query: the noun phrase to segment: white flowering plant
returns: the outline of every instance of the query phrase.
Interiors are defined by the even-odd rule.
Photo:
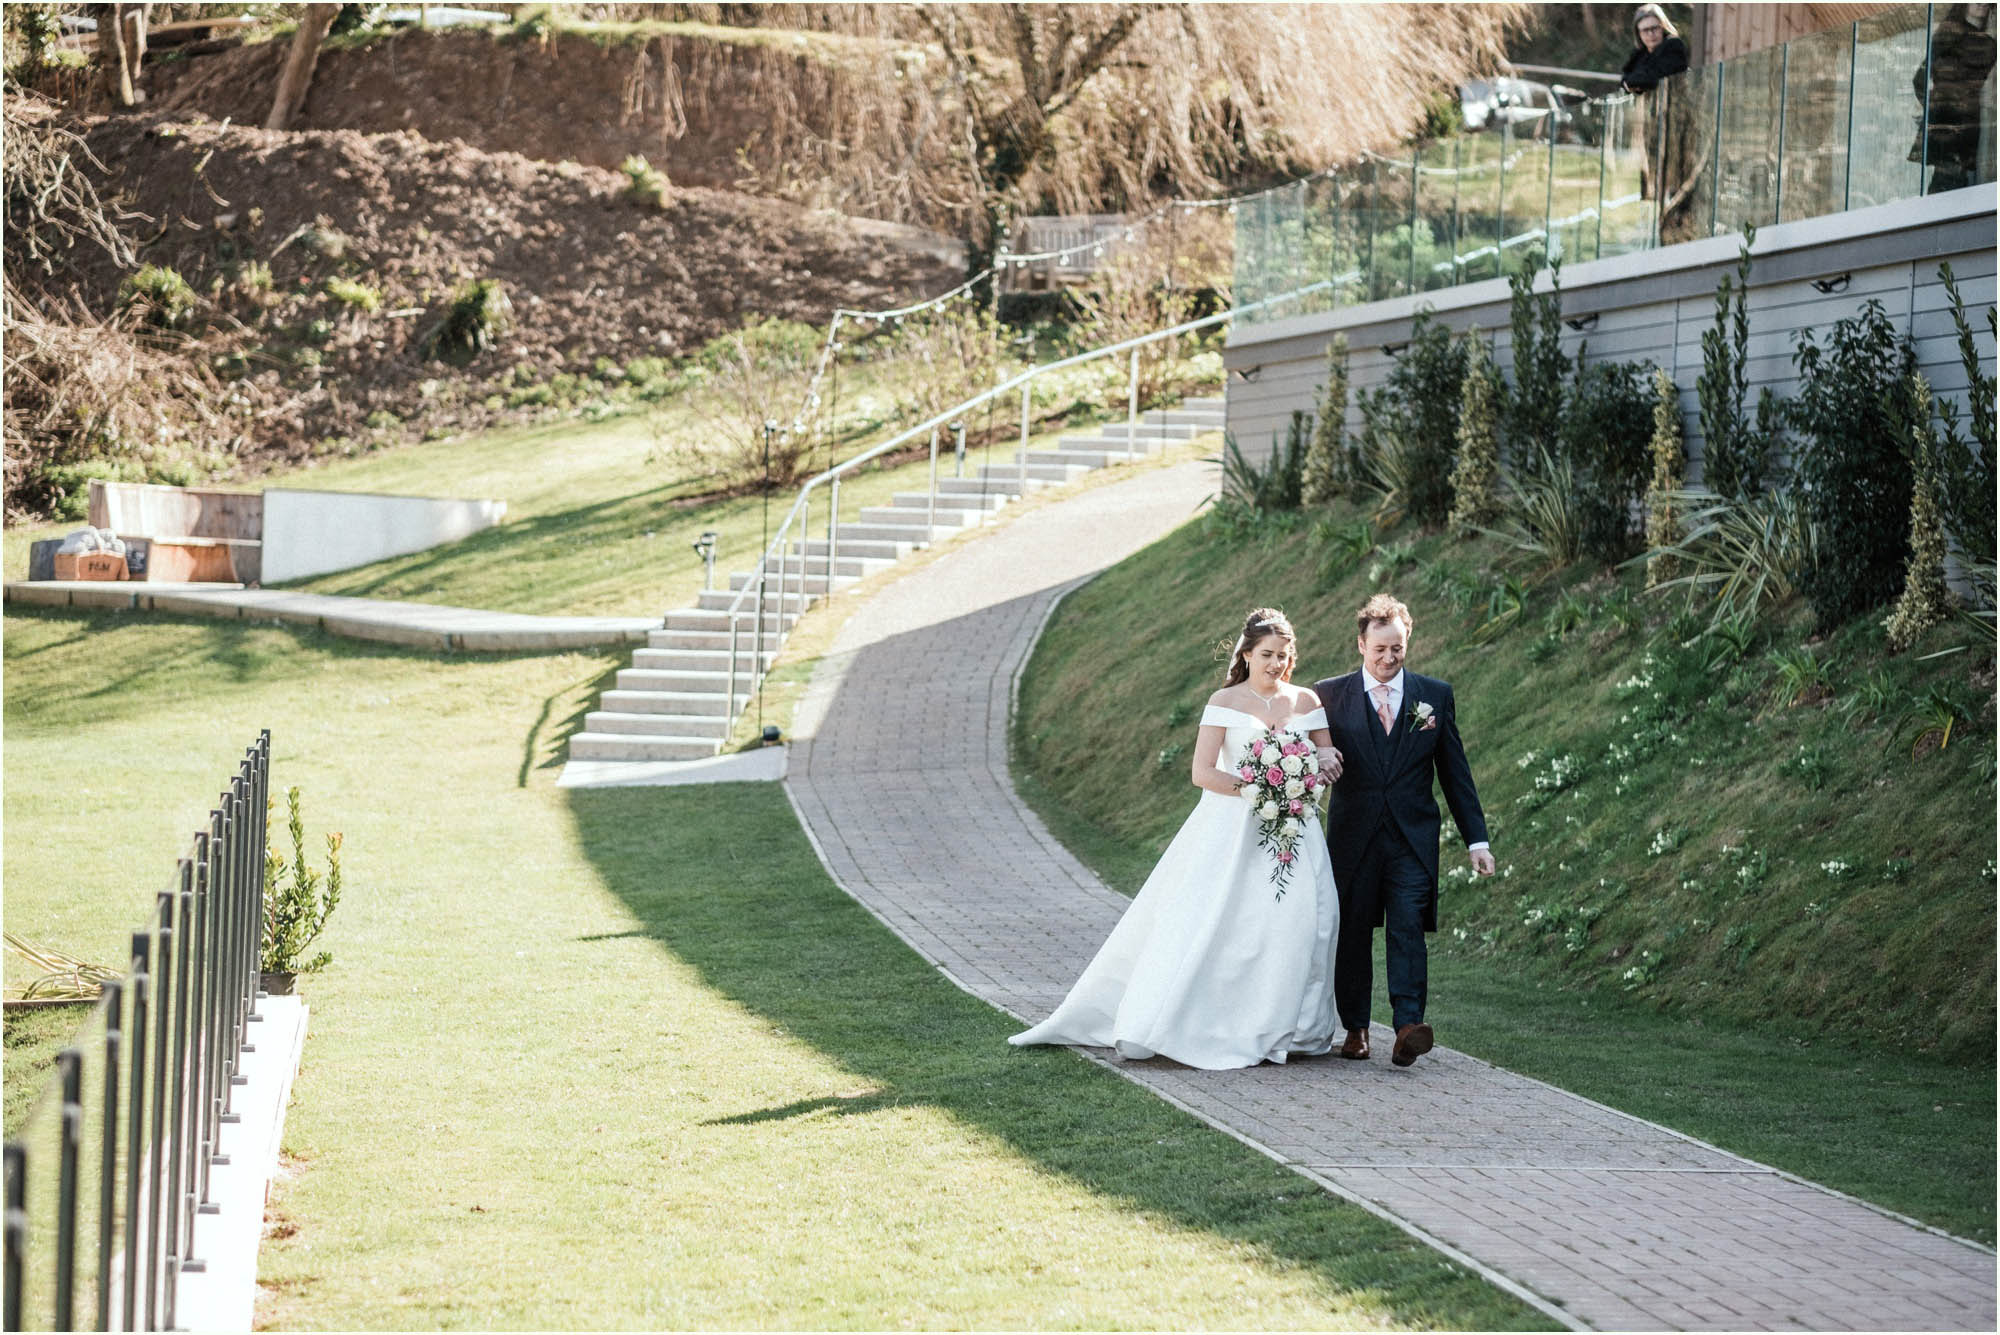
[[[1291,729],[1276,729],[1249,740],[1235,767],[1242,795],[1253,804],[1258,824],[1260,846],[1271,851],[1273,862],[1272,878],[1278,898],[1283,899],[1286,883],[1298,860],[1298,844],[1312,823],[1315,804],[1330,781],[1319,767],[1316,749],[1307,737]]]

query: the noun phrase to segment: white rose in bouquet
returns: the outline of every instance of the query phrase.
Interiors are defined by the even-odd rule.
[[[1303,772],[1305,762],[1303,757],[1297,755],[1285,756],[1280,763],[1280,767],[1285,774],[1295,776]]]
[[[1297,798],[1303,795],[1305,788],[1303,780],[1296,778],[1287,780],[1284,791],[1287,798]]]
[[[1258,814],[1261,819],[1268,820],[1276,819],[1280,813],[1280,805],[1273,799],[1264,803],[1259,809]]]
[[[1285,821],[1284,830],[1285,835],[1289,837],[1296,837],[1301,833],[1302,827],[1301,822],[1295,818]]]

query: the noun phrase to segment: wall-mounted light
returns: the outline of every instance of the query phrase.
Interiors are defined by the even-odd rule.
[[[1255,382],[1258,378],[1262,369],[1261,365],[1234,368],[1230,374],[1240,381],[1246,383]]]
[[[1407,342],[1393,344],[1386,344],[1382,346],[1382,351],[1389,357],[1393,359],[1398,357],[1408,346]]]
[[[1851,273],[1844,273],[1836,277],[1811,280],[1810,284],[1814,289],[1823,294],[1833,294],[1845,291],[1851,283]]]
[[[1597,326],[1599,319],[1599,313],[1594,312],[1584,316],[1564,320],[1567,327],[1576,332],[1583,332],[1591,330]]]

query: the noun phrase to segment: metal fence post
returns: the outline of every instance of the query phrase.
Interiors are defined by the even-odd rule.
[[[173,1000],[174,1020],[173,1068],[175,1072],[168,1170],[168,1225],[166,1243],[169,1265],[170,1289],[167,1316],[169,1326],[174,1322],[179,1264],[185,1260],[185,1243],[192,1238],[192,1197],[188,1190],[194,1147],[191,1140],[194,1080],[189,1047],[189,1018],[193,986],[189,974],[198,964],[190,937],[193,929],[194,867],[188,858],[179,862],[179,889],[174,898],[177,913],[175,938],[177,946]]]
[[[167,1105],[170,1089],[168,1085],[173,977],[175,903],[172,892],[160,892],[157,902],[159,925],[155,934],[156,966],[153,971],[156,1006],[148,1161],[146,1165],[147,1267],[149,1302],[160,1293],[160,1267],[163,1260],[167,1220],[173,1207],[164,1177],[167,1163]]]
[[[6,1330],[15,1331],[22,1329],[22,1278],[26,1260],[26,1239],[28,1223],[25,1206],[25,1182],[27,1167],[25,1147],[16,1141],[4,1145],[5,1195],[4,1236],[4,1322]]]
[[[131,1078],[127,1122],[125,1256],[121,1329],[140,1330],[138,1281],[141,1251],[141,1165],[144,1161],[144,1090],[147,1060],[145,1037],[148,1011],[150,939],[146,933],[134,933],[131,939],[131,960],[128,978],[132,993],[131,1030],[133,1037],[130,1067]]]
[[[1140,348],[1136,345],[1131,351],[1128,386],[1127,463],[1136,458],[1136,435],[1138,415],[1138,392]]]
[[[111,1264],[113,1253],[116,1204],[117,1132],[119,1121],[119,1070],[123,1057],[123,981],[109,978],[102,986],[102,1002],[106,1015],[104,1061],[103,1118],[101,1145],[98,1236],[98,1266],[96,1330],[111,1330]],[[18,1329],[18,1324],[10,1322],[9,1329]]]
[[[61,1090],[58,1169],[54,1328],[63,1331],[75,1329],[74,1313],[78,1178],[83,1116],[81,1083],[82,1079],[82,1054],[76,1048],[65,1048],[56,1057]]]
[[[1023,382],[1022,389],[1020,433],[1017,457],[1021,495],[1025,498],[1027,491],[1027,466],[1026,455],[1030,436],[1031,414],[1031,393],[1032,379]]]
[[[837,541],[838,537],[840,477],[837,473],[831,480],[830,487],[829,513],[827,530],[828,552],[828,569],[832,572],[837,556]]]
[[[936,506],[938,490],[937,456],[938,452],[938,429],[933,427],[930,434],[929,445],[929,492],[927,516],[927,524],[934,537],[936,524]]]

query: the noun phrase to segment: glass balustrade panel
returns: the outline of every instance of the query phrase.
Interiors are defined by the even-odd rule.
[[[1921,77],[1926,65],[1929,5],[1904,5],[1864,19],[1855,24],[1853,44],[1852,96],[1847,165],[1847,209],[1863,207],[1921,195],[1926,182]]]
[[[1840,212],[1845,208],[1851,90],[1852,26],[1846,25],[1792,41],[1785,50],[1782,171],[1778,221],[1789,221]]]
[[[1652,113],[1657,99],[1620,93],[1596,103],[1603,146],[1600,244],[1599,255],[1608,256],[1649,249],[1654,245],[1657,195],[1655,143],[1660,119]]]
[[[1458,190],[1460,177],[1457,165],[1463,136],[1455,136],[1420,146],[1416,153],[1416,217],[1412,235],[1412,283],[1414,291],[1431,291],[1456,285],[1454,257],[1458,244]]]
[[[1566,264],[1591,261],[1600,255],[1602,182],[1604,159],[1603,129],[1605,120],[1601,103],[1587,102],[1562,109],[1551,157],[1550,234]]]
[[[1553,128],[1548,110],[1519,106],[1501,109],[1503,154],[1502,221],[1499,259],[1502,273],[1539,269],[1544,264],[1548,246],[1548,220],[1551,178],[1549,137]]]
[[[1779,153],[1783,129],[1781,117],[1785,48],[1772,47],[1747,53],[1724,62],[1715,147],[1716,158],[1713,233],[1720,234],[1775,222],[1777,216]]]
[[[1712,65],[1664,81],[1647,97],[1664,98],[1657,142],[1660,211],[1659,242],[1664,246],[1714,235],[1718,98],[1727,76],[1724,66]]]

